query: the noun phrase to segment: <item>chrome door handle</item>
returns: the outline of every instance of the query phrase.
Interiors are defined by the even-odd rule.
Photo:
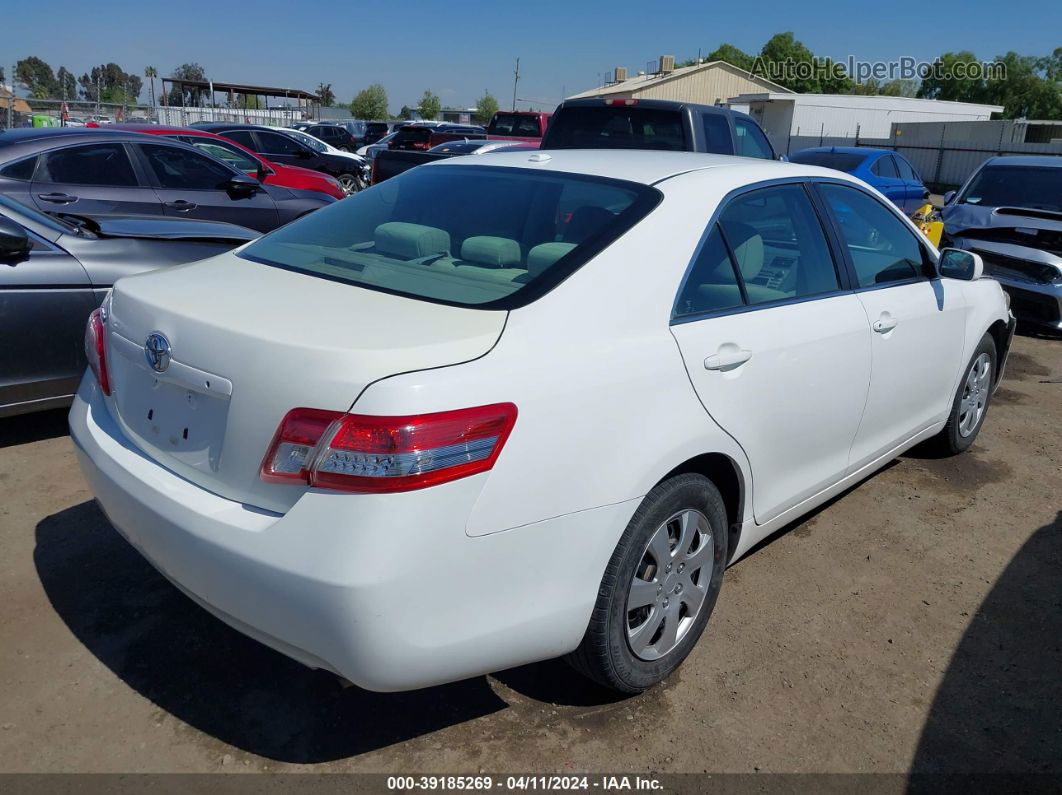
[[[720,351],[705,358],[704,363],[705,370],[727,370],[735,368],[747,362],[752,356],[752,352],[748,350],[742,349],[734,345],[725,345],[720,347]]]
[[[77,196],[73,196],[63,193],[47,193],[45,194],[39,194],[38,197],[42,200],[47,202],[60,204],[71,203],[77,200]]]
[[[872,324],[872,328],[876,333],[883,334],[887,333],[895,328],[898,323],[892,316],[887,314],[884,314]]]
[[[182,200],[178,200],[171,202],[167,202],[166,206],[181,212],[189,211],[196,208],[198,204]]]

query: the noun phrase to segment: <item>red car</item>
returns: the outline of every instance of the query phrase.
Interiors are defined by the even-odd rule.
[[[151,124],[113,124],[106,126],[108,130],[116,129],[168,137],[190,144],[207,154],[225,161],[265,183],[293,189],[320,192],[338,199],[344,199],[347,195],[336,179],[317,171],[274,163],[229,139],[207,131],[194,128],[160,126]]]

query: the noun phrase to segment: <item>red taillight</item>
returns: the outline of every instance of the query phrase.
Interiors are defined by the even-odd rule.
[[[106,358],[105,333],[102,310],[98,307],[90,315],[87,322],[85,338],[85,351],[89,366],[99,383],[104,394],[109,396],[111,392]]]
[[[637,104],[637,100],[633,99],[608,99],[610,100],[605,100],[606,104],[612,106],[633,106]]]
[[[509,402],[479,407],[431,414],[403,416],[366,416],[304,408],[290,410],[280,425],[262,465],[261,477],[268,482],[303,482],[315,487],[352,492],[373,493],[399,492],[425,488],[492,469],[516,420],[517,407]]]

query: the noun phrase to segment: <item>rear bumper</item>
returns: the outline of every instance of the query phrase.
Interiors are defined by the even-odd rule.
[[[209,493],[147,458],[123,437],[93,379],[87,375],[71,408],[70,425],[82,470],[105,513],[121,534],[155,567],[195,601],[238,630],[309,666],[330,670],[369,690],[392,691],[427,686],[565,654],[578,646],[587,625],[606,563],[635,506],[634,501],[573,514],[474,539],[465,533],[465,521],[488,474],[402,495],[348,495],[309,491],[284,516],[263,511]]]

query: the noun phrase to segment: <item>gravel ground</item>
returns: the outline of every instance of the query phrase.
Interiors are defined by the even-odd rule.
[[[1021,335],[977,445],[961,457],[941,460],[910,454],[777,536],[730,569],[710,628],[677,676],[642,696],[620,699],[589,684],[555,661],[412,693],[383,696],[341,686],[329,675],[311,671],[229,630],[177,592],[123,542],[96,508],[78,471],[62,411],[0,422],[0,771],[367,771],[384,772],[573,771],[750,772],[1062,771],[1062,342]]]

